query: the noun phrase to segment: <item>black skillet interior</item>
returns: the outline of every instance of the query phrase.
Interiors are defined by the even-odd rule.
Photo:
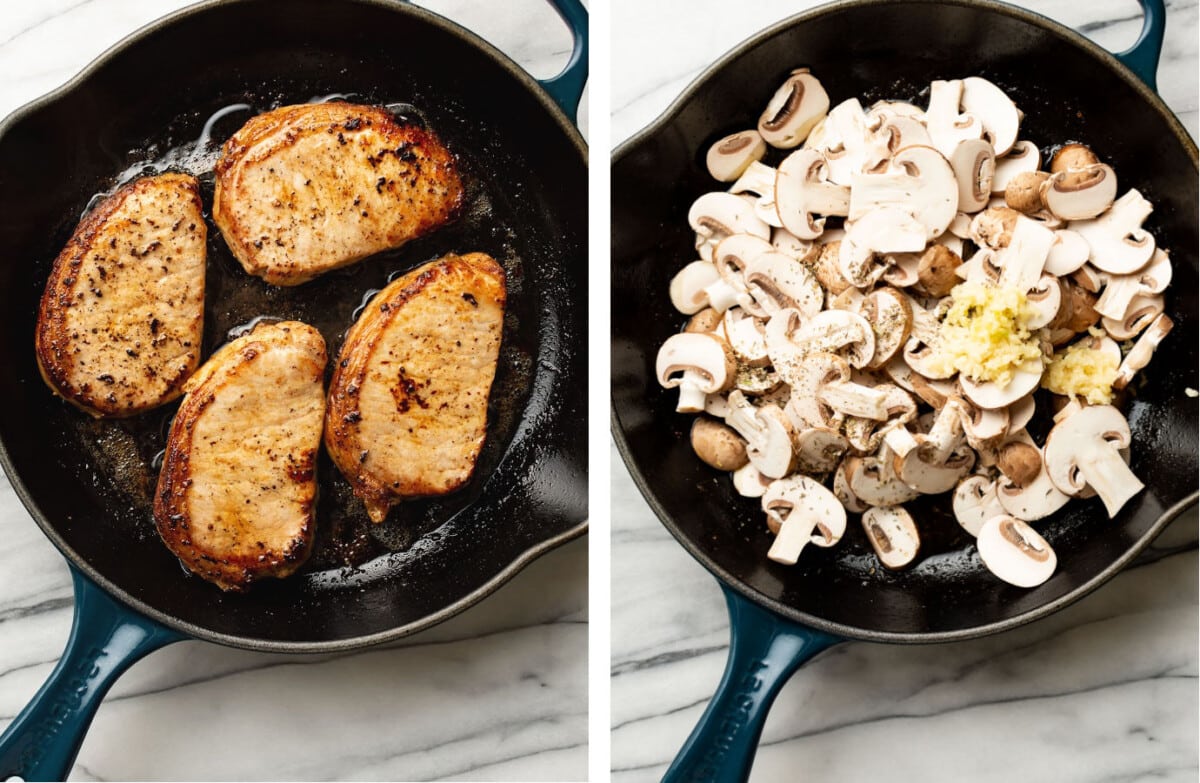
[[[81,85],[22,119],[0,141],[0,298],[1,396],[8,412],[0,421],[0,440],[41,525],[73,561],[155,617],[193,635],[246,646],[290,645],[293,649],[383,638],[428,625],[479,596],[539,550],[581,532],[586,513],[586,465],[584,328],[586,324],[586,166],[581,142],[531,93],[529,80],[420,9],[377,2],[293,1],[283,15],[277,2],[254,0],[209,8],[156,30],[103,65]],[[383,525],[373,527],[326,456],[320,464],[319,538],[311,563],[295,578],[256,585],[247,595],[226,595],[186,573],[156,538],[148,507],[173,406],[126,422],[94,422],[52,397],[39,377],[31,348],[36,306],[50,266],[94,194],[112,188],[118,172],[137,173],[145,160],[183,166],[171,151],[192,152],[210,116],[233,104],[250,104],[216,120],[210,128],[214,144],[222,142],[254,112],[336,94],[357,102],[387,104],[414,121],[427,122],[459,157],[469,191],[464,214],[456,225],[298,288],[274,288],[244,274],[210,223],[204,356],[225,340],[228,330],[260,316],[301,319],[321,329],[333,358],[365,297],[404,271],[447,252],[485,251],[502,261],[509,275],[509,299],[500,364],[491,400],[488,439],[469,487],[442,500],[404,503]],[[212,177],[204,176],[206,206],[211,203]]]
[[[618,154],[612,171],[613,407],[617,439],[631,472],[668,528],[710,570],[757,601],[797,621],[845,635],[899,641],[929,641],[997,630],[1084,592],[1148,536],[1168,508],[1197,492],[1197,403],[1183,391],[1197,386],[1197,171],[1194,145],[1100,58],[1063,37],[994,6],[920,2],[849,4],[817,13],[764,37],[716,69],[659,125]],[[706,174],[703,157],[709,145],[722,135],[752,126],[775,88],[797,66],[810,66],[835,103],[856,96],[866,105],[879,98],[910,99],[924,106],[930,80],[982,75],[1005,89],[1026,114],[1021,135],[1044,147],[1073,140],[1085,142],[1116,169],[1122,190],[1136,186],[1156,207],[1146,226],[1171,254],[1175,273],[1166,306],[1177,327],[1160,348],[1128,411],[1134,437],[1131,466],[1149,487],[1110,522],[1098,500],[1072,502],[1065,511],[1036,525],[1057,551],[1059,567],[1052,579],[1033,591],[1007,586],[985,571],[970,540],[941,506],[923,506],[918,517],[926,555],[915,568],[898,574],[879,568],[855,517],[838,547],[806,552],[799,566],[787,569],[765,559],[770,542],[757,502],[738,497],[727,477],[698,462],[686,438],[692,417],[674,413],[677,392],[660,390],[652,369],[657,349],[683,323],[666,296],[671,275],[695,256],[685,214],[694,198],[719,186]]]

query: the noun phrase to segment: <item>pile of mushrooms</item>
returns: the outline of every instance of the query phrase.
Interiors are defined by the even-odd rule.
[[[1081,143],[1059,147],[1044,170],[1039,146],[1019,138],[1023,114],[999,87],[980,77],[932,82],[927,107],[887,100],[865,108],[853,97],[833,107],[819,80],[804,68],[793,72],[768,103],[756,127],[716,141],[705,158],[711,175],[729,188],[700,195],[688,212],[698,256],[671,280],[670,301],[691,320],[662,346],[657,358],[658,381],[678,391],[678,412],[699,414],[690,433],[699,459],[731,474],[737,492],[760,500],[775,538],[768,557],[792,565],[806,546],[833,547],[845,533],[847,513],[856,514],[883,567],[900,570],[916,562],[921,544],[920,528],[903,505],[921,495],[951,493],[954,515],[976,541],[981,560],[998,578],[1015,585],[1032,587],[1051,577],[1057,560],[1051,547],[1030,524],[1053,514],[1072,498],[1098,496],[1111,517],[1144,486],[1128,467],[1130,429],[1118,407],[1039,391],[1052,355],[1077,343],[1118,366],[1110,387],[1120,392],[1134,380],[1173,325],[1163,311],[1163,293],[1172,276],[1168,255],[1142,226],[1153,207],[1136,189],[1120,194],[1115,171]],[[1040,351],[1011,371],[1008,383],[973,378],[932,361],[953,289],[965,280],[1022,291]],[[1040,444],[1026,430],[1035,410],[1035,394],[1054,405],[1056,423]]]

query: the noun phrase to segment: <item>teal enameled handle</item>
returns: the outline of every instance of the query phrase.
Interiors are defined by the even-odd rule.
[[[134,663],[150,652],[187,637],[137,613],[115,600],[72,567],[75,598],[73,626],[63,655],[44,685],[0,737],[0,781],[16,776],[28,781],[64,780],[72,767],[88,728],[100,703],[115,680]]]
[[[788,678],[805,662],[842,639],[789,621],[758,606],[722,584],[731,621],[731,644],[726,669],[716,692],[699,722],[663,778],[664,783],[744,783],[748,778],[767,715],[775,698]]]
[[[1165,0],[1138,0],[1144,12],[1144,24],[1138,38],[1130,48],[1114,55],[1117,59],[1143,81],[1148,87],[1157,92],[1156,74],[1163,46],[1166,16]]]
[[[559,74],[544,80],[540,80],[540,84],[567,115],[578,125],[578,108],[588,76],[588,15],[580,0],[549,0],[570,29],[573,39],[573,49],[568,63]]]

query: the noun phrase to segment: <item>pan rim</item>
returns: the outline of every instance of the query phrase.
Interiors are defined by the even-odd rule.
[[[630,477],[655,515],[686,552],[723,584],[754,603],[787,620],[849,640],[907,644],[930,644],[969,640],[1016,628],[1054,613],[1083,598],[1114,577],[1137,556],[1177,517],[1200,500],[1200,490],[1193,491],[1165,510],[1136,542],[1130,545],[1124,553],[1090,579],[1056,599],[1005,620],[948,631],[908,633],[863,629],[809,615],[756,591],[706,556],[675,524],[635,461],[614,400],[610,401],[610,433]],[[995,0],[902,0],[911,4],[962,7],[999,13],[1043,29],[1087,52],[1133,88],[1167,123],[1196,166],[1200,166],[1197,145],[1165,102],[1110,52],[1074,30],[1040,14]],[[696,76],[658,117],[617,146],[612,153],[610,166],[616,166],[646,140],[665,129],[715,74],[750,50],[786,30],[827,15],[853,8],[892,5],[896,0],[836,0],[783,19],[739,42]]]
[[[491,595],[537,558],[587,533],[590,521],[587,515],[573,525],[526,548],[476,589],[447,606],[412,622],[372,633],[338,639],[315,641],[278,640],[221,633],[187,622],[148,605],[99,573],[86,559],[69,546],[32,499],[19,472],[12,463],[7,444],[0,437],[0,466],[26,511],[71,567],[77,570],[128,609],[189,637],[236,648],[267,652],[304,653],[327,653],[358,649],[401,639],[448,620]],[[586,169],[588,165],[588,146],[580,131],[536,79],[496,47],[463,26],[429,10],[400,0],[337,0],[342,3],[371,6],[406,15],[450,33],[484,53],[534,97],[568,139]],[[18,107],[0,121],[0,144],[14,126],[35,112],[66,98],[77,90],[85,88],[95,73],[110,61],[162,29],[198,15],[254,0],[203,0],[150,21],[109,46],[64,83]]]

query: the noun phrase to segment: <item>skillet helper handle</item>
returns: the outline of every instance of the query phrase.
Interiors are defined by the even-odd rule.
[[[1144,12],[1144,21],[1142,30],[1134,44],[1127,50],[1113,54],[1117,59],[1143,81],[1151,90],[1158,91],[1156,77],[1164,40],[1166,10],[1164,0],[1138,0]]]
[[[744,783],[748,778],[768,711],[785,682],[802,664],[841,639],[788,621],[758,606],[722,584],[731,621],[731,639],[729,656],[722,680],[701,719],[663,778],[664,783]]]
[[[75,598],[73,626],[64,652],[57,666],[33,699],[13,721],[0,739],[0,781],[17,775],[28,781],[65,780],[73,765],[87,730],[105,694],[120,675],[146,654],[185,637],[125,607],[72,567]]]
[[[549,95],[578,126],[578,108],[588,76],[588,14],[580,0],[549,0],[570,30],[573,37],[573,47],[568,63],[559,74],[539,82]]]

